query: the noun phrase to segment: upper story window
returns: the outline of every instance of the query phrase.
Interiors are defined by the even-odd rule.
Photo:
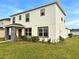
[[[13,20],[12,22],[14,25],[15,21],[15,17],[13,17]]]
[[[61,19],[62,23],[64,21],[62,17]]]
[[[29,22],[30,18],[30,14],[29,13],[25,15],[25,18],[26,22]]]
[[[20,14],[19,16],[19,20],[22,20],[22,16]]]
[[[40,15],[43,16],[45,15],[45,9],[41,9],[40,11]]]

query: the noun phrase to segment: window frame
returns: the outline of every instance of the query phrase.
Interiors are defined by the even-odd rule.
[[[49,37],[49,30],[48,26],[44,26],[46,27],[38,27],[38,36],[41,37],[47,37],[45,38]],[[39,29],[41,29],[41,32],[39,32]],[[46,29],[45,30],[45,28],[46,28]],[[47,31],[47,32],[46,33],[46,31]],[[40,34],[41,34],[41,35],[40,36]],[[45,34],[46,34],[46,35],[45,36]]]
[[[40,10],[40,16],[45,16],[45,8],[44,8]]]
[[[12,23],[15,24],[15,17],[12,18]]]
[[[30,13],[26,13],[28,14],[25,14],[25,21],[28,22],[30,21]]]
[[[25,27],[25,36],[33,36],[32,35],[32,28],[26,28]],[[31,29],[31,30],[30,31],[30,29]],[[27,32],[27,35],[26,34]],[[27,31],[26,30],[27,29]]]
[[[62,23],[64,20],[62,16],[61,19]]]
[[[19,20],[22,20],[22,15],[19,15]]]

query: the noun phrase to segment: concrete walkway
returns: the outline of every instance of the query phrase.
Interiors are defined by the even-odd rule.
[[[12,40],[7,40],[5,41],[0,41],[0,43],[10,42]]]

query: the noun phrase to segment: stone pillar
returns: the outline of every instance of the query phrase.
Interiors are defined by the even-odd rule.
[[[12,27],[11,30],[11,40],[14,41],[16,40],[16,28]]]
[[[9,28],[7,26],[5,29],[5,40],[9,40]]]

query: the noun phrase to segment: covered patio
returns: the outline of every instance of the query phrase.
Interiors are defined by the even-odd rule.
[[[19,37],[24,35],[24,25],[15,23],[16,24],[11,24],[5,27],[5,40],[10,40],[14,41],[18,38],[16,37]]]

